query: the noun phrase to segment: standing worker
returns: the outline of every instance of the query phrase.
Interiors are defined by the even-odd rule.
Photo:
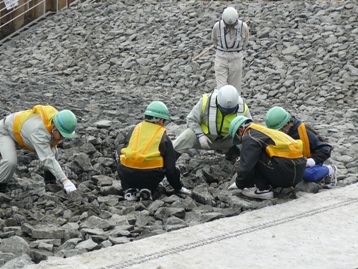
[[[214,65],[217,87],[218,90],[223,86],[228,84],[233,86],[238,90],[239,94],[242,94],[242,85],[243,51],[247,47],[249,36],[249,29],[246,23],[238,19],[239,18],[238,13],[234,7],[227,7],[222,14],[222,19],[214,24],[212,31],[212,41],[216,49],[215,60],[215,67]]]
[[[20,147],[28,150],[35,151],[43,164],[47,172],[50,172],[58,181],[62,183],[65,190],[68,193],[76,190],[75,186],[67,177],[64,173],[60,165],[56,159],[57,151],[57,144],[62,140],[66,138],[73,138],[75,135],[75,129],[77,126],[77,120],[75,115],[69,110],[63,110],[59,112],[51,106],[36,105],[31,109],[10,114],[0,121],[0,151],[2,158],[0,162],[0,191],[6,191],[7,184],[12,177],[15,171],[17,163],[17,157],[15,145],[15,140]]]
[[[242,194],[251,198],[266,199],[270,199],[274,198],[273,188],[284,188],[293,187],[303,180],[303,176],[306,164],[306,159],[302,153],[302,143],[279,131],[267,128],[259,124],[251,122],[252,120],[242,116],[238,116],[230,123],[230,134],[233,139],[233,144],[242,144],[240,163],[239,163],[236,180],[228,189],[236,188],[243,189]]]
[[[167,134],[164,126],[165,122],[169,120],[169,110],[163,102],[157,101],[153,101],[147,107],[144,113],[144,120],[135,126],[127,135],[125,139],[125,143],[117,145],[115,153],[118,175],[121,181],[125,200],[133,201],[142,200],[152,200],[152,194],[156,189],[165,176],[168,181],[175,190],[188,195],[192,194],[189,190],[185,188],[180,180],[180,172],[176,165],[176,155],[171,141]]]
[[[267,112],[265,117],[266,127],[282,131],[290,136],[294,139],[300,139],[303,144],[303,155],[307,158],[306,167],[303,180],[309,182],[318,182],[322,180],[324,185],[327,187],[334,187],[337,183],[337,168],[334,164],[327,165],[323,165],[324,162],[330,158],[333,147],[326,142],[313,128],[306,124],[296,117],[291,115],[286,110],[281,107],[275,106]]]

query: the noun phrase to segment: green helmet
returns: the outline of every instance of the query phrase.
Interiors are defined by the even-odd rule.
[[[272,129],[279,130],[285,126],[290,119],[291,117],[289,113],[284,109],[281,107],[275,106],[268,111],[265,116],[265,122],[267,127]]]
[[[54,115],[53,122],[58,130],[64,138],[73,138],[75,135],[75,130],[77,126],[77,120],[75,115],[69,110],[63,110]]]
[[[167,107],[163,102],[159,101],[152,101],[147,107],[144,113],[144,115],[149,116],[156,117],[154,118],[159,118],[167,120],[170,120],[169,113],[169,111]]]
[[[241,142],[237,140],[235,135],[242,124],[249,122],[252,122],[252,120],[244,116],[236,116],[231,122],[229,128],[229,133],[233,140],[233,144],[238,145],[236,144],[241,144]]]

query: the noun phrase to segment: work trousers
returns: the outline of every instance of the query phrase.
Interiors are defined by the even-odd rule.
[[[0,183],[7,183],[12,177],[15,171],[17,163],[17,154],[15,145],[15,141],[13,139],[8,133],[4,126],[4,120],[3,118],[0,122],[0,149],[1,157],[2,157],[0,161]]]
[[[177,137],[173,142],[173,144],[175,151],[181,154],[186,152],[188,150],[193,148],[196,149],[202,149],[202,148],[199,142],[195,133],[192,129],[188,128]],[[226,151],[233,147],[232,139],[229,135],[224,139],[219,139],[215,141],[212,141],[212,145],[211,143],[210,148],[212,150],[219,150]]]
[[[238,52],[230,52],[229,55],[234,55],[234,53],[242,56],[238,58],[236,54],[235,57],[229,57],[227,58],[215,56],[215,63],[214,67],[217,85],[217,89],[219,89],[223,86],[227,85],[231,85],[236,88],[240,95],[242,95],[242,77],[243,57],[242,52],[236,53]]]
[[[304,157],[295,159],[277,158],[279,157],[270,158],[267,154],[263,153],[260,158],[255,167],[253,172],[254,176],[254,182],[256,186],[259,190],[267,190],[271,187],[275,188],[280,187],[284,188],[293,187],[301,181],[303,180],[304,171],[305,171],[306,160]]]

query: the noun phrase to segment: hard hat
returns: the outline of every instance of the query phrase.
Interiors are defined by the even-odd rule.
[[[267,127],[272,129],[279,130],[285,126],[290,119],[291,117],[289,113],[284,109],[281,107],[275,106],[268,111],[265,116],[265,122]]]
[[[77,121],[76,117],[72,111],[68,110],[62,110],[54,115],[53,122],[58,130],[64,138],[73,138],[75,135],[75,130],[77,126]]]
[[[231,25],[236,23],[238,19],[238,13],[235,8],[231,7],[227,7],[223,12],[222,15],[222,19],[225,23],[226,24]]]
[[[237,131],[240,127],[242,125],[246,123],[248,123],[252,122],[252,120],[244,116],[236,116],[231,122],[229,128],[229,133],[233,140],[233,144],[235,144],[236,145],[242,143],[236,139],[236,135]]]
[[[159,101],[152,101],[147,107],[144,113],[144,115],[149,116],[156,117],[154,118],[159,118],[167,120],[170,120],[169,113],[169,111],[167,107],[163,102]]]
[[[219,89],[219,92],[217,96],[217,101],[218,107],[221,111],[223,113],[227,114],[231,114],[236,112],[238,108],[239,98],[239,94],[235,87],[230,85],[225,85]]]

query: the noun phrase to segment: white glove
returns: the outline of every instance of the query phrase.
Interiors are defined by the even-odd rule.
[[[184,187],[182,187],[179,191],[180,193],[188,195],[191,195],[193,193],[191,191]]]
[[[309,158],[308,158],[306,163],[306,167],[311,167],[315,165],[316,164],[314,160],[315,159]]]
[[[198,139],[200,144],[203,150],[204,149],[210,149],[210,146],[212,142],[206,135],[202,134],[200,134],[199,136],[198,134]]]
[[[69,193],[78,189],[76,187],[69,179],[65,179],[62,183],[67,194],[68,193]]]
[[[228,187],[228,190],[238,189],[237,184],[236,186],[236,182],[233,183],[233,184]]]

